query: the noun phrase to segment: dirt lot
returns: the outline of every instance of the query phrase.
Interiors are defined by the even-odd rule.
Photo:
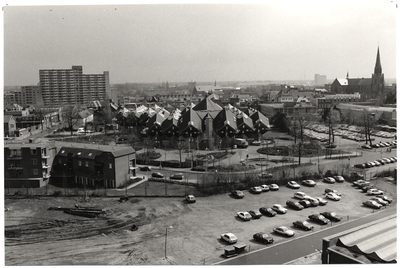
[[[328,185],[319,181],[317,187],[311,188],[302,186],[300,190],[312,196],[323,196],[324,189],[328,187],[335,189],[342,193],[342,200],[338,202],[331,201],[324,207],[308,208],[302,211],[289,210],[287,214],[269,218],[265,217],[245,223],[236,218],[236,212],[244,210],[258,209],[262,206],[270,206],[276,203],[285,204],[286,200],[291,199],[296,191],[282,186],[278,192],[269,192],[255,195],[245,191],[245,199],[234,199],[227,194],[201,198],[197,198],[197,203],[191,204],[184,203],[182,198],[131,198],[127,203],[120,203],[117,198],[92,198],[85,202],[78,198],[58,198],[54,197],[35,199],[5,199],[5,207],[10,209],[5,212],[5,265],[141,265],[176,264],[180,265],[211,264],[221,260],[221,254],[227,245],[218,238],[222,232],[233,232],[240,241],[251,246],[251,251],[266,247],[252,240],[252,235],[257,232],[271,233],[277,243],[288,239],[272,234],[272,227],[283,225],[290,226],[294,220],[306,219],[308,215],[325,211],[335,211],[346,219],[352,220],[373,212],[372,209],[361,207],[361,202],[370,198],[346,182],[342,184]],[[105,215],[95,219],[89,219],[71,215],[58,211],[46,210],[51,206],[73,207],[77,203],[83,206],[92,206],[106,209]],[[373,181],[391,197],[396,198],[396,186],[384,180]],[[166,247],[168,259],[164,259],[166,236],[166,228],[172,226],[168,231]],[[139,225],[139,231],[129,231],[132,224]],[[296,237],[306,234],[303,230],[296,230]],[[330,227],[315,225],[315,230]]]

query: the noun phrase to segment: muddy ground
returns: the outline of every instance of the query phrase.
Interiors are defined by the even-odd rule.
[[[272,227],[283,225],[290,227],[294,220],[306,219],[308,215],[325,211],[335,211],[347,220],[352,220],[374,212],[372,210],[361,206],[361,202],[370,198],[347,183],[330,185],[320,182],[315,188],[303,187],[299,190],[313,196],[322,196],[325,188],[334,188],[343,194],[341,202],[330,201],[325,207],[308,208],[302,211],[289,210],[287,214],[269,218],[265,217],[247,222],[243,222],[235,216],[238,211],[258,209],[262,206],[271,206],[276,203],[285,204],[286,200],[291,199],[296,191],[285,187],[276,192],[268,192],[257,195],[249,193],[246,189],[244,199],[234,199],[228,194],[198,198],[195,204],[187,204],[182,198],[172,197],[162,197],[130,198],[126,203],[120,203],[117,198],[91,198],[85,201],[81,198],[47,197],[31,199],[5,199],[5,207],[10,210],[5,211],[5,265],[165,265],[170,263],[179,265],[212,264],[221,260],[223,251],[227,244],[219,239],[221,233],[230,232],[235,233],[240,242],[250,245],[252,251],[266,246],[253,241],[252,237],[255,232],[266,232],[271,234],[277,243],[288,240],[272,233]],[[93,207],[105,209],[105,214],[95,219],[91,219],[70,215],[60,211],[48,210],[49,207],[74,207],[76,203],[86,207]],[[385,180],[373,181],[391,197],[396,198],[396,186]],[[139,225],[138,231],[129,231],[133,224]],[[304,231],[296,230],[296,237],[306,235]],[[314,224],[316,230],[329,227]]]

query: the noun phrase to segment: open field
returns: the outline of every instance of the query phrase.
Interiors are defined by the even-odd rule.
[[[311,188],[303,186],[298,190],[294,190],[281,186],[280,191],[252,194],[245,190],[245,199],[234,199],[228,194],[197,198],[197,202],[193,204],[184,203],[183,198],[171,197],[161,197],[131,198],[128,202],[120,203],[117,198],[90,198],[86,201],[79,197],[44,197],[33,199],[5,199],[5,206],[11,210],[5,212],[5,261],[6,265],[139,265],[176,264],[180,265],[211,264],[221,260],[221,255],[227,244],[219,239],[220,233],[231,232],[237,236],[240,242],[250,245],[251,251],[266,247],[252,240],[253,233],[264,232],[270,233],[277,243],[294,238],[285,238],[272,233],[272,227],[283,225],[290,227],[293,220],[305,220],[311,214],[326,211],[335,211],[342,216],[344,221],[355,219],[374,212],[371,208],[362,207],[360,203],[370,198],[348,183],[329,185],[318,181],[317,187]],[[286,200],[293,199],[293,195],[296,191],[302,191],[312,196],[323,196],[324,188],[333,188],[342,193],[342,200],[337,202],[331,201],[325,206],[309,208],[300,211],[288,210],[287,214],[278,215],[273,218],[264,217],[244,223],[235,216],[238,211],[258,210],[262,206],[269,207],[276,203],[285,205]],[[106,213],[98,218],[89,219],[66,214],[61,211],[49,211],[48,207],[72,207],[76,204],[106,209]],[[396,199],[396,186],[384,179],[371,182]],[[315,227],[314,231],[330,227],[312,223]],[[296,230],[296,237],[306,235],[306,231]],[[139,226],[138,231],[129,231],[133,223]],[[165,260],[165,248],[168,258]]]

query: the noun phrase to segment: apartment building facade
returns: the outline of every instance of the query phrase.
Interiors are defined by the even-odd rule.
[[[111,96],[111,92],[109,82],[109,72],[105,71],[101,74],[83,74],[83,70],[82,66],[72,66],[72,69],[44,69],[39,71],[40,88],[42,95],[44,106],[49,107],[59,107],[67,105],[86,104],[92,101],[98,100],[99,101],[107,101]]]
[[[4,152],[5,188],[36,188],[44,186],[49,182],[50,175],[50,171],[56,151],[56,147],[54,142],[46,142],[30,140],[29,143],[22,142],[18,143],[15,141],[10,142],[6,141],[4,145]]]
[[[111,188],[116,188],[126,184],[128,179],[135,174],[135,150],[131,147],[126,147],[84,144],[86,145],[76,143],[62,146],[54,159],[51,171],[52,180],[52,184],[66,184],[74,186],[94,188],[98,187]]]

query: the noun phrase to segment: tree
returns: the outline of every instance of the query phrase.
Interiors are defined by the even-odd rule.
[[[371,136],[373,129],[376,124],[376,122],[375,113],[372,113],[370,112],[366,109],[364,109],[363,112],[363,127],[362,132],[365,136],[366,143],[367,145],[369,141],[370,146],[372,146],[372,141]]]
[[[95,126],[100,125],[104,125],[104,129],[106,135],[107,133],[107,125],[112,123],[112,120],[114,116],[109,105],[107,104],[105,104],[94,113],[94,120],[93,118],[94,124]]]
[[[46,112],[42,106],[40,106],[36,105],[35,107],[34,114],[37,120],[38,119],[40,121],[42,133],[44,128],[43,126],[46,121],[46,125],[47,125],[46,118]]]
[[[284,132],[288,132],[290,128],[289,127],[289,121],[286,116],[286,114],[281,112],[277,112],[271,119],[271,124],[275,126],[279,131]]]
[[[334,143],[334,138],[333,125],[334,121],[332,117],[332,112],[331,108],[326,108],[323,113],[322,118],[324,121],[328,126],[328,132],[329,140],[329,144]]]
[[[79,111],[79,110],[78,106],[68,105],[69,106],[64,106],[62,110],[63,119],[64,119],[67,126],[71,133],[71,137],[73,134],[73,127],[78,121],[77,115]]]

